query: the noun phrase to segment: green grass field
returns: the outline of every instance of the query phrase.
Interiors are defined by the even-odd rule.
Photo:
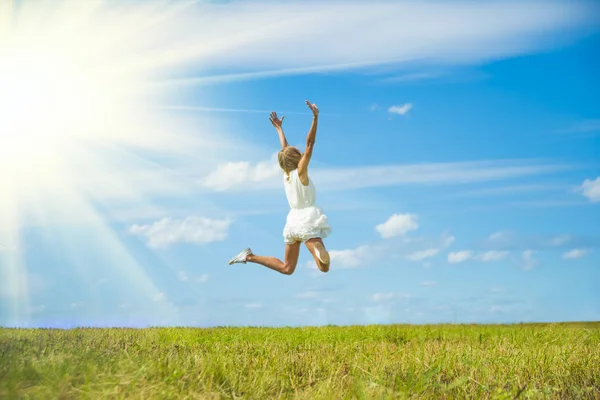
[[[254,399],[277,398],[319,399],[382,398],[587,398],[600,399],[600,323],[505,325],[491,326],[467,325],[322,327],[314,328],[226,328],[204,329],[180,328],[39,330],[29,329],[0,329],[0,398],[91,398],[176,399],[183,398],[241,398]]]

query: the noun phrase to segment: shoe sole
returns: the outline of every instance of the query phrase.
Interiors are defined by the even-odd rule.
[[[322,244],[317,242],[314,246],[315,252],[318,259],[325,265],[329,265],[330,263],[330,256]]]
[[[250,251],[250,249],[247,249],[245,250],[241,253],[236,256],[229,261],[229,265],[233,265],[234,264],[236,259],[244,252],[246,251]],[[245,261],[242,263],[246,263]]]

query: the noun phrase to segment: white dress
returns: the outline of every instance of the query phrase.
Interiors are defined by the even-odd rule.
[[[315,205],[316,195],[316,189],[310,177],[308,186],[303,185],[299,178],[297,168],[289,173],[289,180],[287,180],[284,172],[284,184],[286,196],[291,209],[288,214],[286,223],[283,232],[284,240],[286,244],[292,244],[299,241],[304,242],[309,239],[314,238],[325,238],[331,233],[332,229],[328,222],[327,216],[323,212],[321,208]]]

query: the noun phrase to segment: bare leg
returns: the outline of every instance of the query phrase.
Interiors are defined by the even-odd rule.
[[[297,242],[293,244],[286,244],[284,262],[275,257],[263,256],[259,256],[251,254],[246,257],[246,261],[259,264],[286,275],[291,275],[295,271],[299,255],[299,251],[301,242]]]
[[[330,257],[327,251],[324,246],[324,244],[321,238],[314,238],[306,241],[305,243],[307,247],[312,254],[318,268],[324,273],[329,271],[330,263]],[[321,256],[326,262],[322,262],[316,254],[315,247],[317,247],[319,252]]]

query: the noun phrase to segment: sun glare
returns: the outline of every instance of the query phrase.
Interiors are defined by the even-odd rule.
[[[80,113],[77,100],[79,88],[76,83],[60,65],[55,58],[32,52],[30,53],[4,56],[0,61],[0,143],[4,156],[17,155],[21,157],[28,154],[33,154],[54,142],[62,140],[69,130],[68,123]]]
[[[98,206],[113,200],[123,206],[139,206],[152,202],[148,197],[163,181],[166,168],[145,158],[137,150],[148,150],[167,157],[171,151],[194,152],[196,140],[179,128],[179,121],[148,107],[149,103],[160,101],[160,90],[148,89],[150,78],[156,71],[155,63],[162,64],[164,49],[155,48],[156,41],[146,29],[163,20],[162,2],[138,4],[133,12],[118,8],[119,4],[77,0],[64,2],[0,2],[0,290],[12,300],[8,320],[23,323],[28,319],[29,273],[21,235],[23,227],[32,225],[43,228],[61,259],[69,259],[78,276],[86,276],[91,283],[98,271],[88,268],[90,254],[96,254],[95,260],[102,263],[102,272],[135,286],[141,298],[152,298],[157,292],[155,285],[116,234],[114,228]],[[89,242],[81,243],[81,236],[60,227],[66,223],[85,224]]]

